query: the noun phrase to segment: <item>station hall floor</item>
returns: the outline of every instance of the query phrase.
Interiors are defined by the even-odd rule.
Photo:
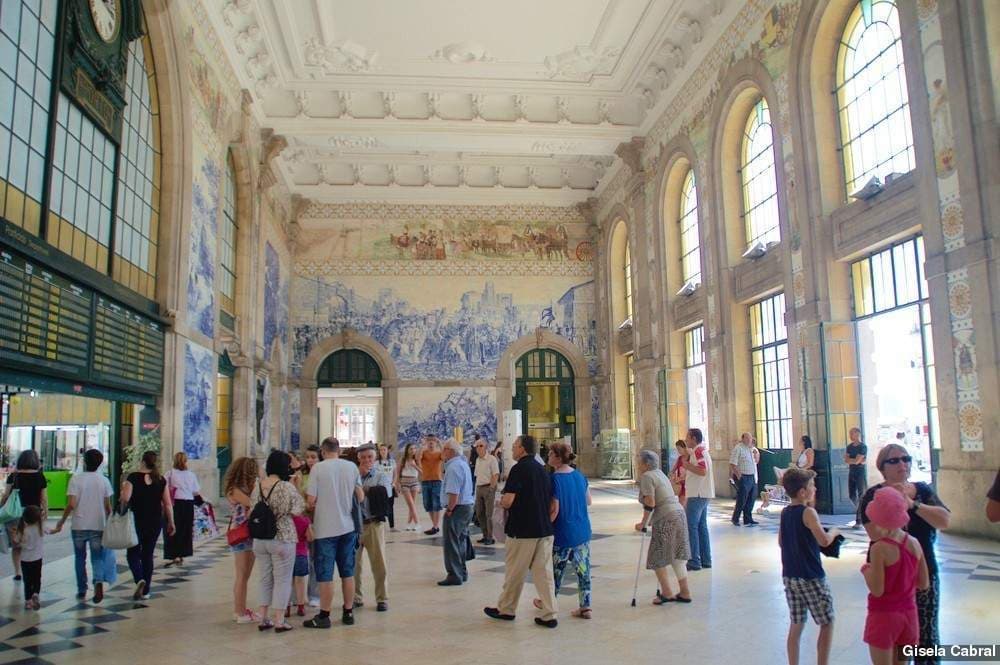
[[[592,512],[593,620],[587,621],[568,616],[577,603],[575,576],[568,571],[560,597],[560,626],[552,631],[533,624],[533,586],[526,585],[515,622],[499,622],[483,616],[482,607],[495,604],[503,579],[503,547],[478,548],[467,586],[440,588],[434,583],[444,576],[438,538],[401,531],[389,533],[389,612],[376,614],[371,603],[355,611],[357,624],[318,631],[301,628],[301,619],[291,619],[297,629],[280,635],[233,623],[231,605],[232,563],[223,538],[203,543],[181,569],[156,570],[152,599],[138,603],[131,602],[132,582],[120,554],[120,579],[101,605],[76,601],[71,557],[46,562],[43,574],[43,608],[38,613],[24,611],[19,586],[9,575],[0,580],[0,663],[62,663],[115,665],[128,663],[242,665],[257,663],[395,665],[598,663],[772,664],[785,662],[784,645],[788,615],[781,585],[776,512],[760,517],[761,527],[733,527],[728,519],[732,501],[715,501],[710,516],[714,568],[691,573],[693,604],[652,607],[655,581],[651,571],[641,571],[638,607],[630,607],[640,536],[631,528],[641,513],[632,486],[595,482]],[[941,534],[937,551],[942,565],[941,634],[944,643],[992,643],[1000,640],[1000,543]],[[849,531],[840,560],[824,559],[834,595],[837,614],[832,662],[841,665],[860,665],[870,661],[862,638],[866,595],[859,569],[866,549],[862,531]],[[815,662],[816,627],[810,623],[803,638],[803,663]],[[405,507],[399,499],[395,511],[405,524]],[[250,602],[257,602],[256,579],[250,586]],[[366,564],[366,591],[371,594],[372,584]],[[843,518],[823,518],[827,523],[844,522]]]

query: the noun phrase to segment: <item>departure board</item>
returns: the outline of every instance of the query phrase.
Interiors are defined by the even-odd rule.
[[[162,390],[165,332],[161,324],[128,308],[90,288],[76,284],[17,254],[0,248],[0,365],[112,388],[156,395]]]
[[[97,296],[96,319],[94,343],[93,377],[101,382],[148,392],[159,392],[163,376],[163,362],[164,333],[161,325],[102,296]]]
[[[61,374],[81,378],[88,374],[89,347],[92,324],[92,292],[14,254],[0,250],[0,361],[53,370]]]

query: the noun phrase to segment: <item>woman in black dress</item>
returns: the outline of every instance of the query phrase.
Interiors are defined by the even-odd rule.
[[[0,501],[0,506],[6,504],[15,489],[19,491],[19,497],[22,507],[37,506],[41,510],[43,523],[47,516],[47,483],[44,475],[41,470],[41,466],[38,454],[33,450],[24,450],[18,456],[15,471],[8,475],[6,483],[7,487],[3,497]],[[11,554],[15,575],[13,580],[18,581],[22,580],[20,561],[21,550],[20,546],[14,544],[14,539],[10,537],[11,545]],[[16,520],[6,524],[9,537],[17,524]]]
[[[175,532],[172,504],[166,482],[159,470],[157,452],[148,451],[142,455],[139,471],[129,474],[122,484],[121,505],[127,505],[132,510],[139,544],[127,550],[127,560],[136,585],[133,595],[133,600],[148,599],[150,592],[156,542],[159,537],[164,516],[166,520],[166,534],[171,537]]]

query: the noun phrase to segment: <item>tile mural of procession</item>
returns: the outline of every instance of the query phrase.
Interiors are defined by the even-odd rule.
[[[308,261],[328,261],[343,259],[443,261],[453,259],[496,260],[517,260],[524,259],[552,261],[589,262],[593,259],[593,247],[586,224],[563,222],[514,222],[485,224],[469,220],[434,220],[428,221],[383,219],[377,224],[339,222],[334,229],[302,229],[296,241],[298,259]]]
[[[330,276],[317,278],[297,276],[292,290],[294,330],[294,368],[299,368],[313,347],[321,340],[339,333],[346,326],[378,340],[394,359],[400,379],[492,379],[501,355],[510,343],[540,327],[566,338],[579,347],[592,366],[597,355],[593,280],[577,283],[579,278],[551,278],[541,283],[534,277],[504,277],[505,292],[499,291],[492,279],[446,279],[431,277],[371,277],[346,283]],[[451,301],[451,307],[441,307],[439,303]]]

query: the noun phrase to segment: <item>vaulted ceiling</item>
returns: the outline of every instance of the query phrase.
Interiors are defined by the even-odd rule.
[[[259,123],[288,141],[277,163],[292,193],[321,202],[361,201],[572,204],[590,197],[613,163],[616,146],[645,131],[738,11],[741,0],[206,0],[210,17],[243,86],[250,91]]]

